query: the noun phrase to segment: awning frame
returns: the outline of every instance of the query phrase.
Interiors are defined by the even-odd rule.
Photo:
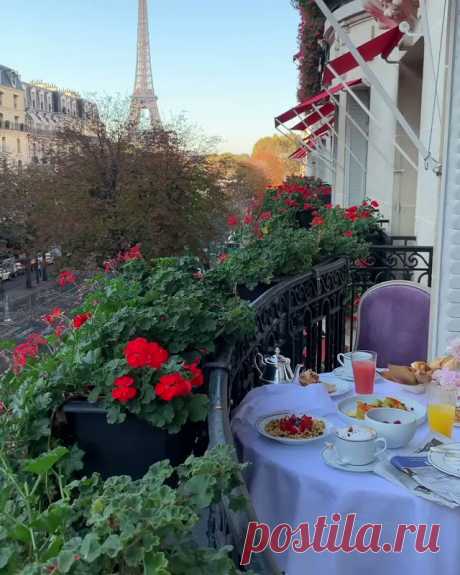
[[[392,113],[396,120],[422,156],[427,170],[431,169],[439,177],[442,173],[442,166],[439,161],[435,159],[431,153],[416,134],[406,119],[395,104],[376,74],[362,56],[357,48],[327,5],[324,0],[313,0],[334,29],[337,35],[344,43],[353,56],[371,85],[376,89]],[[328,67],[329,71],[335,72],[332,67]]]

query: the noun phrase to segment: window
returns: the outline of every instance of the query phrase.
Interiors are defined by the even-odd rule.
[[[19,98],[17,94],[13,95],[13,101],[14,109],[17,109],[18,107],[18,102]]]
[[[5,153],[6,151],[7,153],[7,146],[6,137],[2,137],[1,146],[1,151]]]
[[[3,120],[4,118],[3,113],[0,113],[0,127],[4,126],[3,125]]]
[[[19,117],[17,116],[15,116],[14,121],[14,126],[16,130],[19,130]]]
[[[18,137],[17,142],[17,153],[20,154],[21,152],[21,141]]]
[[[3,106],[3,99],[4,93],[0,91],[0,106]]]

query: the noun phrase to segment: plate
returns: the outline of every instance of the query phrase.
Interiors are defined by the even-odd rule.
[[[430,451],[428,455],[428,460],[434,467],[440,471],[453,476],[460,478],[460,462],[455,463],[445,458],[444,454]]]
[[[419,425],[425,421],[426,417],[426,407],[420,403],[412,399],[400,398],[395,394],[390,394],[386,395],[380,394],[373,394],[369,395],[354,395],[348,398],[343,399],[338,403],[337,407],[339,414],[349,422],[358,423],[364,423],[364,421],[350,416],[347,414],[355,411],[357,401],[360,400],[368,403],[378,399],[383,400],[387,397],[393,397],[403,402],[416,417],[417,423]]]
[[[373,462],[369,464],[357,466],[348,464],[344,464],[339,461],[336,453],[334,449],[330,447],[326,447],[322,452],[323,459],[329,466],[345,471],[362,473],[365,472],[373,472],[377,459]]]
[[[340,379],[336,377],[331,378],[330,375],[332,374],[320,374],[320,383],[328,384],[332,384],[336,386],[336,390],[331,393],[328,392],[329,397],[339,397],[349,392],[353,389],[353,384],[351,381],[347,381]],[[295,384],[300,386],[301,384],[296,380]],[[311,386],[303,386],[305,389]],[[309,384],[312,385],[319,385],[317,384]]]
[[[323,439],[332,431],[332,425],[327,420],[321,417],[314,417],[315,420],[323,421],[325,425],[325,429],[323,434],[317,437],[310,438],[294,439],[283,437],[274,437],[265,431],[265,426],[271,421],[278,418],[293,415],[304,415],[305,412],[300,413],[285,411],[286,412],[276,413],[261,417],[257,420],[256,425],[257,429],[261,435],[271,440],[288,445],[301,445]]]
[[[353,375],[348,375],[344,367],[338,367],[333,370],[332,374],[341,379],[347,381],[354,382],[354,378]]]

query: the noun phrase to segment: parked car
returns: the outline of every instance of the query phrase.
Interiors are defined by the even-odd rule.
[[[45,260],[48,265],[50,265],[54,264],[54,259],[53,255],[49,252],[45,254]]]
[[[15,271],[16,275],[22,275],[25,273],[25,269],[24,265],[20,262],[16,262],[15,267]]]
[[[10,277],[15,277],[16,273],[16,260],[14,257],[10,257],[0,262],[0,267],[4,270],[8,271],[10,275]]]

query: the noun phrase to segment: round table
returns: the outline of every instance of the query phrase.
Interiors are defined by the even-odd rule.
[[[354,533],[365,523],[382,525],[381,543],[393,543],[399,524],[428,525],[427,540],[431,524],[440,524],[439,551],[420,553],[414,547],[415,535],[408,533],[402,552],[398,552],[318,551],[295,552],[291,549],[276,555],[279,566],[287,575],[304,575],[319,573],[326,575],[383,575],[413,573],[420,575],[457,575],[460,571],[460,509],[450,509],[421,498],[373,473],[353,473],[332,468],[325,463],[321,455],[326,439],[298,446],[284,445],[261,436],[254,425],[260,416],[280,411],[302,411],[326,418],[336,426],[347,424],[336,411],[336,404],[343,397],[331,400],[322,386],[301,387],[293,384],[281,385],[268,385],[251,391],[233,414],[232,427],[241,459],[250,463],[246,477],[251,496],[259,521],[268,525],[271,530],[283,522],[294,528],[307,522],[311,530],[319,517],[326,516],[330,525],[334,514],[340,514],[338,542],[347,514],[356,514]],[[375,393],[426,403],[425,394],[417,395],[379,377],[375,387]],[[429,431],[425,422],[420,427],[408,447],[417,445]],[[396,455],[402,450],[388,450],[384,457]],[[460,429],[455,429],[455,437],[460,441]],[[328,374],[325,379],[332,381],[332,376]]]

